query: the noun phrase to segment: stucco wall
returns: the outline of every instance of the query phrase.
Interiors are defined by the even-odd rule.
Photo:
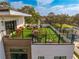
[[[0,22],[0,59],[5,59],[5,56],[3,43],[2,38],[3,34],[6,34],[3,32],[2,34],[1,30],[4,30],[5,29],[2,23],[1,24],[1,20]]]
[[[2,11],[4,12],[0,12],[0,14],[5,15],[9,14],[9,12],[7,11]]]
[[[5,58],[4,45],[3,46],[2,36],[6,34],[5,27],[5,21],[11,21],[16,20],[17,22],[17,27],[19,27],[23,25],[24,25],[24,17],[20,17],[10,16],[5,17],[7,16],[3,17],[5,16],[1,17],[0,17],[0,59],[5,59]],[[3,29],[5,31],[1,32]]]
[[[21,16],[2,16],[1,15],[0,20],[4,21],[8,21],[15,20],[23,19],[23,17]]]
[[[73,50],[74,46],[72,45],[33,45],[31,46],[32,50],[32,59],[38,59],[38,56],[44,56],[45,58],[46,59],[54,59],[54,56],[67,56],[67,59],[72,59],[73,54]]]
[[[5,55],[3,43],[1,35],[2,36],[0,33],[0,59],[5,59]]]
[[[15,40],[11,38],[4,38],[3,40],[5,48],[6,59],[12,59],[9,57],[11,57],[10,53],[11,54],[10,52],[12,52],[9,50],[14,49],[22,49],[22,51],[17,53],[21,53],[22,52],[24,54],[28,54],[28,59],[31,59],[31,40],[29,39],[23,39],[25,40],[21,39],[15,39]]]
[[[4,16],[6,17],[2,16],[4,17],[0,17],[0,21],[11,21],[16,20],[17,22],[17,28],[24,25],[25,19],[24,21],[24,17],[18,16],[6,16],[8,17]]]
[[[2,23],[0,19],[0,30],[1,37],[5,35],[6,35],[5,26],[4,22],[3,21]]]
[[[0,31],[3,30],[5,30],[5,25],[0,19]]]
[[[19,28],[19,27],[24,25],[25,23],[25,21],[23,17],[20,17],[19,21],[18,19],[17,22],[17,28]]]

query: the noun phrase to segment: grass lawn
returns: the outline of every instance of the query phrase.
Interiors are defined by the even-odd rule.
[[[62,28],[73,28],[74,26],[66,24],[63,24]],[[59,27],[60,27],[60,24],[54,24]]]
[[[42,37],[40,38],[42,39],[39,39],[44,41],[46,38],[46,41],[52,40],[50,41],[54,42],[58,42],[58,37],[56,33],[49,28],[41,28],[39,29],[41,33],[40,33]]]
[[[25,28],[24,27],[23,32],[22,31],[18,37],[16,34],[16,32],[13,32],[12,37],[16,38],[17,37],[22,38],[23,35],[23,38],[27,38],[27,39],[31,37],[32,35],[32,30],[30,29]]]
[[[32,30],[30,29],[25,28],[23,31],[23,38],[30,38],[32,35]]]
[[[41,28],[37,29],[39,33],[38,34],[36,39],[38,39],[38,41],[42,42],[49,41],[49,40],[53,42],[58,42],[59,37],[57,35],[52,29],[48,28]],[[22,37],[23,34],[23,38],[28,39],[28,38],[32,38],[32,29],[24,28],[22,33],[21,33],[20,37]],[[16,34],[15,33],[15,35],[16,35]],[[14,35],[14,37],[15,37],[15,36]]]

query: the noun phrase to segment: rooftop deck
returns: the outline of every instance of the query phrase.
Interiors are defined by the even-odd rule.
[[[36,27],[32,27],[26,26],[28,27],[18,29],[10,34],[9,38],[14,39],[12,40],[19,39],[24,39],[22,40],[26,39],[24,40],[31,39],[33,43],[65,43],[65,42],[62,37],[61,37],[52,29],[50,28],[52,27],[46,26],[48,27],[44,27],[36,28],[38,27],[34,28]]]

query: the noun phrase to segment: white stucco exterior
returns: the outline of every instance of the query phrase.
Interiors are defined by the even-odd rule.
[[[6,59],[5,56],[4,46],[3,43],[2,38],[5,34],[6,35],[5,25],[5,21],[11,21],[16,20],[17,26],[17,28],[24,25],[24,17],[18,16],[19,17],[15,16],[17,17],[13,16],[3,17],[5,16],[1,17],[0,17],[0,59]],[[1,32],[2,31],[3,29],[3,32]]]
[[[0,11],[0,59],[6,59],[5,56],[4,46],[3,43],[2,38],[5,34],[6,35],[5,22],[6,21],[11,21],[15,20],[17,25],[16,26],[18,29],[19,27],[24,25],[24,20],[25,22],[24,17],[25,16],[31,16],[31,15],[23,13],[17,11],[11,10],[7,9],[9,10],[4,10],[6,11],[2,10],[4,11]],[[3,29],[3,33],[2,31]]]
[[[24,17],[20,17],[18,21],[17,19],[17,28],[18,28],[24,25],[25,23]]]
[[[5,33],[5,31],[3,32],[1,32],[1,30],[4,30],[6,28],[2,25],[5,25],[1,23],[1,20],[0,22],[0,55],[0,59],[5,59],[5,55],[4,48],[3,44],[2,37]]]
[[[5,55],[3,43],[2,39],[1,35],[2,36],[0,32],[0,59],[5,59]]]
[[[46,59],[54,59],[54,56],[66,56],[67,59],[72,59],[73,55],[74,45],[56,45],[58,44],[54,45],[42,45],[38,44],[40,45],[33,45],[31,46],[32,50],[32,59],[38,59],[38,56],[44,56],[45,58]]]
[[[0,20],[0,31],[3,30],[5,30],[5,24],[1,22],[3,21]]]
[[[0,14],[5,15],[9,14],[9,12],[7,11],[3,11],[5,12],[0,12]]]
[[[19,27],[24,25],[25,23],[24,17],[22,16],[2,16],[4,17],[0,17],[0,21],[4,21],[2,22],[5,23],[5,21],[11,21],[15,20],[17,25],[17,28],[19,28]],[[4,28],[5,26],[4,24],[3,27],[1,24],[0,26],[2,26],[1,28]],[[5,30],[6,29],[4,29],[4,30]]]

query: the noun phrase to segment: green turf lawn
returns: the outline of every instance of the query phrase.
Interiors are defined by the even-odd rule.
[[[54,31],[49,28],[39,28],[38,30],[39,32],[37,36],[38,40],[39,41],[43,42],[51,40],[53,42],[58,42],[59,37],[57,35]],[[28,38],[32,38],[32,29],[24,28],[23,33],[23,38],[28,39]],[[22,34],[19,36],[22,37]]]
[[[51,42],[58,42],[58,37],[56,33],[54,31],[49,28],[40,28],[39,31],[40,29],[41,39],[42,41],[45,40],[46,37],[46,41],[51,40],[53,41]]]
[[[32,35],[32,30],[30,29],[25,28],[23,31],[23,38],[30,38]]]
[[[73,25],[63,24],[62,28],[73,28],[74,26]],[[60,24],[54,24],[58,27],[60,27]]]
[[[24,28],[23,31],[19,37],[20,38],[22,38],[22,34],[24,39],[25,38],[26,39],[27,37],[27,39],[31,37],[32,35],[32,30],[30,29]],[[11,34],[13,35],[11,36],[16,38],[17,36],[16,37],[16,32],[14,32]]]

